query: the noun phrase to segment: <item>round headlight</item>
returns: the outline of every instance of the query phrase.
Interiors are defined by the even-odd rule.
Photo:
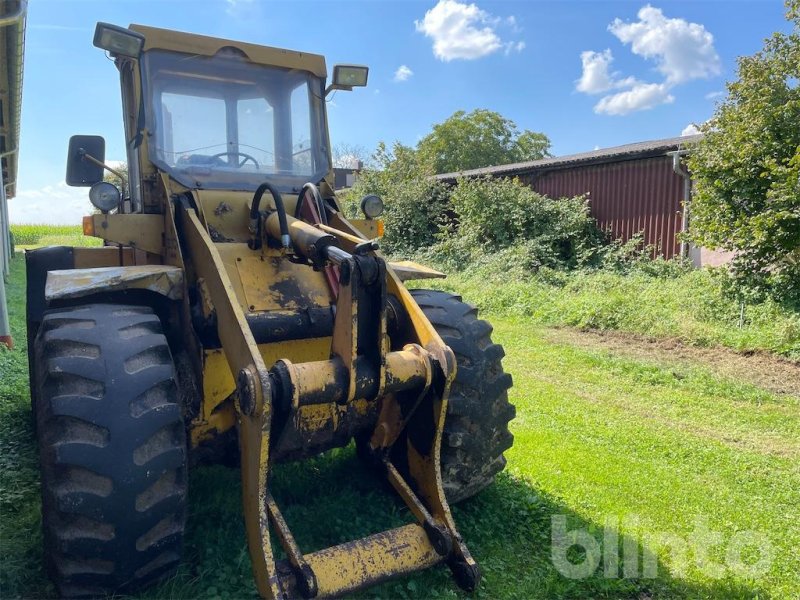
[[[89,193],[90,202],[98,209],[105,213],[111,211],[119,205],[121,197],[121,193],[117,187],[111,183],[102,181],[91,186]]]
[[[373,219],[379,217],[383,213],[384,207],[382,199],[376,195],[367,195],[361,199],[361,209],[368,220],[369,219]]]

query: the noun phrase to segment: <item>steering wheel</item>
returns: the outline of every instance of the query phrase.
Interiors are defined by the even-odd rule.
[[[252,161],[256,168],[260,170],[260,165],[256,159],[252,156],[248,154],[242,152],[234,151],[226,151],[214,155],[209,158],[213,159],[211,160],[220,158],[224,156],[229,157],[229,165],[230,163],[230,156],[239,156],[244,158],[240,161],[235,161],[236,168],[242,168],[247,161]]]

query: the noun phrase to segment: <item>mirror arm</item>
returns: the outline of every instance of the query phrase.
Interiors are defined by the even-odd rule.
[[[123,187],[123,197],[127,194],[125,194],[127,187],[127,180],[123,173],[109,166],[88,153],[83,148],[79,149],[79,153],[83,160],[87,160],[105,169],[118,177],[122,183]]]

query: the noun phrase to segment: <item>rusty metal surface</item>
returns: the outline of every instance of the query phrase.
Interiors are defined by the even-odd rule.
[[[322,275],[311,270],[308,266],[292,262],[285,256],[261,256],[249,250],[242,256],[238,256],[235,263],[236,273],[241,284],[245,300],[244,309],[251,312],[283,310],[290,311],[298,311],[314,307],[324,307],[330,305],[330,293]]]
[[[643,232],[645,243],[656,246],[656,253],[669,259],[679,253],[677,235],[680,231],[683,190],[683,179],[672,170],[672,159],[667,156],[583,166],[527,174],[520,177],[521,181],[529,184],[535,191],[553,198],[566,197],[588,194],[592,214],[603,229],[609,231],[613,238],[626,241],[639,232]]]
[[[319,598],[339,597],[345,594],[379,583],[388,579],[409,573],[438,564],[442,559],[432,547],[422,527],[416,524],[411,524],[308,554],[303,557],[312,569],[316,576],[319,589]],[[284,586],[292,592],[293,576],[282,576]]]
[[[140,266],[107,267],[61,270],[48,272],[44,298],[48,301],[59,299],[76,298],[103,292],[113,292],[136,289],[153,291],[173,300],[181,299],[183,295],[183,270],[176,267],[160,265],[138,265]]]
[[[239,384],[237,411],[239,419],[239,434],[244,515],[250,556],[258,592],[262,597],[273,599],[281,597],[271,548],[266,502],[272,408],[270,394],[269,374],[248,325],[217,247],[192,209],[183,209],[179,214],[185,241],[198,276],[206,280],[211,298],[217,312],[219,337],[232,376]],[[241,408],[245,400],[248,410]]]

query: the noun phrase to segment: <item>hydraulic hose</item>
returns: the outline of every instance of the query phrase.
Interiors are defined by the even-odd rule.
[[[286,210],[280,192],[270,183],[264,182],[256,190],[252,204],[250,214],[250,230],[253,235],[252,246],[258,243],[257,240],[259,225],[259,209],[261,199],[265,191],[269,190],[272,195],[278,216],[279,220],[282,247],[286,249],[290,248],[290,238]]]
[[[328,221],[322,197],[317,186],[311,182],[307,182],[300,191],[296,205],[294,218],[299,218],[300,210],[307,191],[310,190],[316,204],[320,219],[323,224],[328,225]]]

